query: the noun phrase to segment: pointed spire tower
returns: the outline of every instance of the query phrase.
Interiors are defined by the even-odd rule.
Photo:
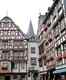
[[[30,38],[31,37],[35,36],[33,28],[32,21],[30,20],[29,26],[27,34]]]

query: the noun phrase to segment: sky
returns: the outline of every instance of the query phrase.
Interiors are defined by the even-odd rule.
[[[46,11],[47,13],[48,7],[50,7],[52,4],[53,0],[0,0],[0,18],[1,20],[4,16],[8,16],[12,18],[13,20],[20,28],[24,33],[27,33],[29,25],[30,20],[32,20],[33,27],[35,34],[37,33],[38,21],[38,17],[40,12],[42,13],[40,14],[45,14]]]

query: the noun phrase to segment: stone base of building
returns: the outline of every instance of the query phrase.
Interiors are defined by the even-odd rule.
[[[23,74],[16,74],[18,73],[14,74],[10,73],[11,74],[6,73],[2,73],[1,75],[0,73],[0,80],[27,80],[27,75],[22,73]]]
[[[46,80],[47,71],[41,71],[39,77],[40,75],[40,80]]]

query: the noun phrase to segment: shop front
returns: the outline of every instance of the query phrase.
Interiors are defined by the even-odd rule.
[[[47,71],[43,71],[41,72],[40,73],[40,80],[47,80],[46,77],[47,79],[46,75],[47,77]]]
[[[66,80],[66,67],[64,68],[57,69],[53,72],[54,76],[54,80]]]
[[[26,77],[27,74],[25,73],[0,73],[0,80],[27,80]]]
[[[10,80],[10,76],[6,76],[2,75],[4,76],[0,76],[0,80]]]
[[[47,73],[46,80],[54,80],[54,76],[53,72],[55,71],[55,68],[48,70]]]

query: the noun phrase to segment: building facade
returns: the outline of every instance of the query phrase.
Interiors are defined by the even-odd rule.
[[[25,37],[23,33],[19,28],[13,21],[10,17],[6,16],[4,18],[0,20],[0,80],[26,80],[27,78],[27,40],[26,42]]]
[[[28,39],[29,37],[28,46],[28,80],[38,80],[38,76],[39,74],[38,73],[39,67],[38,63],[39,65],[38,60],[38,42],[35,34],[34,33],[32,22],[31,19],[29,25],[29,26],[27,34]]]
[[[38,76],[40,76],[40,80],[45,79],[44,76],[46,73],[46,66],[45,61],[47,61],[43,58],[45,57],[44,52],[44,31],[43,22],[45,18],[45,15],[41,15],[40,13],[38,24],[38,28],[37,33],[38,37],[37,37],[39,41],[38,45],[39,51],[39,60],[38,58],[39,64],[39,71],[40,75]]]
[[[38,26],[38,39],[40,40],[39,47],[39,64],[40,68],[44,69],[40,72],[40,79],[43,80],[50,80],[48,79],[52,80],[55,79],[55,80],[59,79],[57,80],[66,80],[66,56],[65,58],[66,52],[66,48],[65,50],[66,46],[65,47],[66,43],[66,0],[53,0],[53,2],[52,6],[48,8],[48,12],[45,14],[43,19],[39,18],[39,20],[40,21],[41,19],[42,23]],[[38,16],[40,17],[42,15]]]
[[[24,34],[19,28],[13,21],[10,17],[6,16],[4,18],[0,20],[0,80],[8,80],[6,79],[11,80],[36,80],[34,79],[38,80],[38,73],[39,67],[38,63],[39,65],[38,60],[38,42],[35,34],[34,33],[33,28],[31,20],[30,22],[28,32],[27,34]]]

